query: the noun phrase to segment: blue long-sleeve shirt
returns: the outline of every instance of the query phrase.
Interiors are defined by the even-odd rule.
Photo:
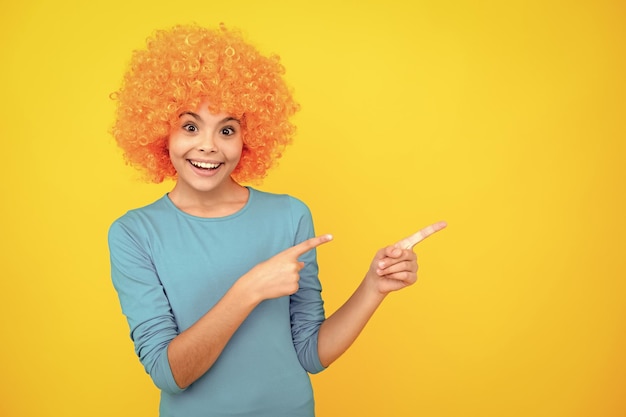
[[[317,351],[317,337],[324,315],[315,249],[299,258],[306,264],[300,272],[299,290],[295,295],[264,301],[255,308],[235,333],[209,371],[183,391],[176,385],[167,359],[167,348],[172,339],[189,327],[214,306],[236,280],[257,264],[294,245],[315,235],[310,211],[304,203],[290,196],[265,193],[249,187],[249,200],[241,210],[229,216],[218,218],[203,218],[190,215],[178,209],[166,195],[150,205],[130,211],[113,223],[109,232],[112,280],[119,297],[123,312],[128,321],[136,352],[149,375],[161,390],[160,416],[165,417],[227,416],[310,417],[314,415],[313,394],[308,374],[323,370]]]

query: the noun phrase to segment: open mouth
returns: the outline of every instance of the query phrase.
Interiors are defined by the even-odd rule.
[[[188,160],[191,165],[199,169],[206,170],[214,170],[218,168],[223,164],[219,163],[214,163],[204,162],[198,161]]]

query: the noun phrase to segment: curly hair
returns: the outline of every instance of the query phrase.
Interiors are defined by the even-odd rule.
[[[209,100],[211,113],[226,112],[241,120],[243,145],[241,160],[231,175],[237,181],[255,181],[264,178],[268,170],[280,156],[295,134],[295,127],[289,119],[300,109],[283,78],[285,71],[277,55],[264,56],[253,46],[245,41],[239,31],[229,30],[222,25],[215,30],[189,25],[156,31],[147,41],[145,49],[134,51],[120,89],[110,96],[117,101],[116,117],[112,132],[128,163],[144,172],[148,181],[159,183],[166,179],[176,179],[176,172],[169,158],[168,147],[168,135],[183,111],[196,108],[203,100]]]

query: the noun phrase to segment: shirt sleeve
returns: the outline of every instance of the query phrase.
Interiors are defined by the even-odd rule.
[[[318,335],[321,324],[326,319],[321,294],[322,287],[318,277],[318,268],[316,250],[314,249],[305,253],[298,259],[306,264],[300,272],[299,290],[290,297],[290,308],[292,337],[299,361],[305,370],[310,373],[317,373],[325,369],[320,361],[318,351]],[[294,245],[315,236],[314,228],[311,213],[307,206],[299,200],[292,199],[292,212],[294,225],[296,232]]]
[[[146,234],[131,230],[128,218],[125,223],[119,219],[110,227],[108,237],[110,256],[112,282],[118,294],[123,313],[126,317],[130,328],[130,335],[135,347],[135,351],[145,369],[157,387],[163,391],[174,394],[184,391],[175,382],[168,360],[167,349],[171,340],[177,336],[178,330],[169,302],[149,254]]]

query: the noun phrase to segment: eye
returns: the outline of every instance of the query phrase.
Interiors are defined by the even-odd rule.
[[[185,123],[184,125],[183,123],[182,129],[188,132],[193,133],[197,132],[198,130],[197,126],[195,124],[191,123]]]
[[[220,131],[221,134],[225,136],[230,136],[234,134],[235,134],[235,130],[233,127],[229,126],[225,127],[223,127]]]

